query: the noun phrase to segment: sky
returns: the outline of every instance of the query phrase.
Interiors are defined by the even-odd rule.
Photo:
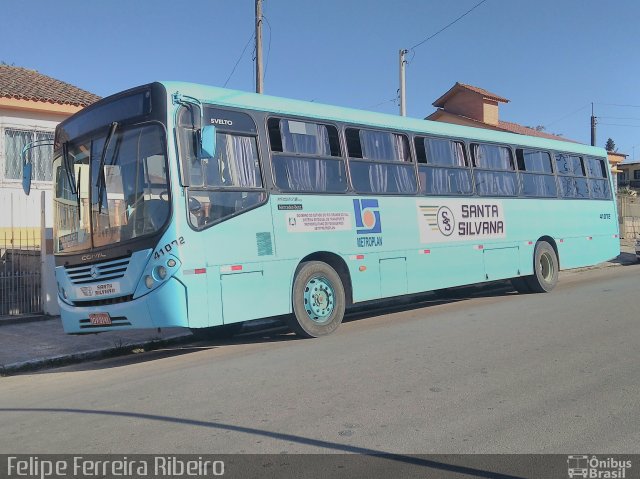
[[[423,118],[435,110],[432,103],[458,81],[480,87],[511,100],[500,106],[500,119],[530,126],[543,125],[546,131],[589,144],[591,103],[598,118],[597,146],[604,146],[608,137],[613,139],[619,152],[629,155],[628,161],[640,160],[640,38],[638,27],[640,4],[637,0],[487,0],[462,19],[420,46],[410,49],[478,4],[481,0],[263,0],[264,28],[265,90],[268,94],[398,115],[398,50],[409,49],[407,71],[407,116]],[[0,30],[0,61],[29,68],[103,96],[156,80],[188,81],[254,92],[254,0],[0,0],[2,23]]]

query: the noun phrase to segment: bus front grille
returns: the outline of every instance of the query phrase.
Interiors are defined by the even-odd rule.
[[[109,305],[127,302],[133,300],[133,295],[132,294],[118,297],[101,299],[97,300],[79,301],[73,301],[73,305],[80,307],[85,307],[96,306]]]
[[[65,267],[67,273],[71,282],[75,285],[87,284],[94,283],[121,278],[125,275],[130,260],[130,256],[127,257],[111,260],[78,266]]]

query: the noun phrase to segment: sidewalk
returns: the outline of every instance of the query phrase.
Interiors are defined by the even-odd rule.
[[[0,317],[0,376],[31,370],[59,366],[71,363],[155,349],[171,344],[190,341],[192,336],[187,328],[174,328],[164,329],[160,332],[153,330],[144,330],[117,332],[73,336],[64,334],[59,317],[30,316],[28,317]],[[634,242],[622,240],[621,245],[621,254],[615,259],[595,266],[568,271],[573,272],[632,264],[636,262]]]
[[[31,317],[24,322],[6,321],[0,320],[0,376],[27,370],[58,366],[70,363],[119,355],[145,350],[154,349],[169,344],[187,340],[192,337],[190,330],[183,328],[175,328],[163,329],[160,333],[155,330],[142,330],[93,334],[74,336],[65,334],[59,317]]]

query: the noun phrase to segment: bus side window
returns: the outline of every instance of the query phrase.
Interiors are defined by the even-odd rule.
[[[413,163],[411,161],[408,139],[406,135],[383,131],[347,128],[345,132],[346,136],[352,183],[355,190],[361,193],[380,193],[415,194],[417,190],[417,180]]]
[[[346,176],[346,168],[341,153],[338,132],[335,126],[297,120],[270,118],[268,122],[269,137],[272,154],[272,164],[275,184],[282,191],[341,193],[346,191],[347,187]]]
[[[487,144],[471,143],[471,152],[475,168],[474,172],[476,188],[479,195],[484,196],[518,196],[518,184],[511,149],[505,146]]]
[[[603,159],[595,158],[588,158],[585,160],[589,177],[589,188],[591,193],[591,197],[595,199],[611,199],[611,190],[609,181],[607,177],[607,168]]]
[[[418,160],[418,168],[422,195],[470,195],[473,191],[471,176],[467,161],[464,142],[437,138],[426,138],[416,137],[415,142],[416,152]]]
[[[521,172],[523,195],[529,197],[557,197],[557,186],[552,165],[551,156],[547,151],[531,150],[519,148],[515,150],[519,171]]]
[[[573,155],[562,153],[556,153],[556,162],[558,174],[561,196],[568,198],[589,198],[589,186],[581,156]]]

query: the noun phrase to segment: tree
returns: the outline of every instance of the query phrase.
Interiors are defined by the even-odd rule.
[[[561,133],[556,133],[554,132],[550,133],[546,131],[546,127],[542,125],[532,126],[525,125],[525,128],[527,128],[540,132],[548,133],[555,136],[563,136],[563,134]]]
[[[616,150],[616,148],[614,140],[612,138],[608,138],[606,142],[605,148],[608,152],[612,152]]]

